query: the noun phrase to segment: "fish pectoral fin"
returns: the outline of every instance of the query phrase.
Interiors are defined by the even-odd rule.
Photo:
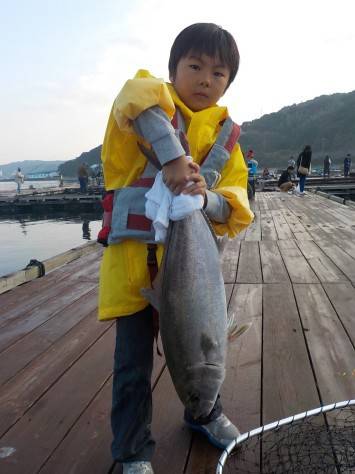
[[[143,297],[159,312],[160,310],[160,303],[159,298],[157,293],[158,292],[153,289],[149,288],[142,288],[140,291]]]
[[[251,322],[239,325],[237,325],[233,326],[235,327],[229,328],[228,335],[228,341],[231,342],[235,341],[236,339],[244,333],[249,330],[253,323]]]

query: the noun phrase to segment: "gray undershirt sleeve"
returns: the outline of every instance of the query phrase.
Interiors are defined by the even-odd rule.
[[[228,203],[225,198],[221,195],[212,191],[206,190],[207,203],[204,209],[209,219],[218,223],[226,223],[231,213],[231,209]]]
[[[154,151],[161,165],[163,165],[181,156],[185,155],[185,151],[175,133],[174,127],[171,124],[168,116],[160,107],[154,106],[141,113],[132,123],[137,134],[141,136],[152,145]]]

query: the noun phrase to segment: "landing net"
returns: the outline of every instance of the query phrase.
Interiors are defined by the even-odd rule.
[[[300,474],[326,474],[355,473],[355,400],[349,400],[325,406],[271,423],[241,435],[224,451],[219,461],[216,474],[285,474],[289,473]]]

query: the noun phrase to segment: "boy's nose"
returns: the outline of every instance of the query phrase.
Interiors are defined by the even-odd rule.
[[[211,83],[211,82],[210,78],[206,76],[206,77],[201,78],[200,81],[200,85],[204,87],[210,87]]]

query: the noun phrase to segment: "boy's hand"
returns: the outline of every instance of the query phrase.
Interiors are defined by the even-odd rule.
[[[162,175],[163,173],[163,180],[165,184],[175,195],[179,195],[183,190],[190,179],[190,175],[193,173],[195,168],[190,166],[190,162],[185,155],[184,155],[174,160],[169,162],[163,166]]]
[[[189,176],[189,181],[193,183],[183,189],[182,194],[195,195],[201,194],[204,198],[206,197],[206,193],[207,185],[204,176],[200,174],[197,172],[198,173],[194,173]]]

